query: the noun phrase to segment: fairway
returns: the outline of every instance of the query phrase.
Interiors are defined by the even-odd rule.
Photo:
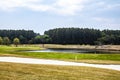
[[[102,64],[120,64],[120,54],[113,54],[115,53],[111,54],[105,54],[107,53],[101,54],[93,54],[95,53],[91,54],[85,54],[71,53],[67,54],[69,53],[62,53],[58,52],[60,53],[55,52],[49,53],[51,52],[33,52],[35,53],[31,52],[27,52],[25,51],[32,50],[39,50],[44,49],[39,47],[41,46],[37,45],[21,45],[17,47],[11,46],[0,46],[0,56],[14,56],[25,57],[38,58],[47,59],[62,60],[68,61],[81,62],[89,63]],[[77,60],[75,59],[77,56]]]
[[[95,68],[91,67],[87,67],[81,66],[83,67],[67,66],[60,66],[46,65],[42,65],[24,64],[12,63],[0,62],[0,79],[5,80],[119,80],[120,76],[120,71],[113,70],[107,69]],[[15,56],[19,57],[36,58],[44,59],[61,60],[67,61],[80,62],[90,63],[103,64],[120,64],[120,54],[93,54],[87,54],[69,53],[58,53],[54,52],[50,53],[44,52],[43,53],[37,52],[33,53],[31,52],[27,52],[25,51],[34,50],[41,50],[45,48],[42,48],[38,45],[19,45],[18,47],[10,46],[0,46],[0,56]],[[75,56],[77,56],[77,60],[75,60]]]

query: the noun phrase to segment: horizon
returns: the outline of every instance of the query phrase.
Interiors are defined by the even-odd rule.
[[[77,28],[90,28],[102,30],[106,29],[111,30],[120,30],[120,0],[112,1],[114,0],[105,0],[107,1],[101,0],[102,1],[94,0],[52,0],[48,1],[44,0],[17,0],[19,1],[13,0],[4,0],[0,1],[0,24],[0,29],[13,29],[18,30],[23,29],[28,30],[32,30],[35,32],[42,34],[47,30],[57,28],[62,28],[64,27],[67,28],[75,26],[73,27]]]

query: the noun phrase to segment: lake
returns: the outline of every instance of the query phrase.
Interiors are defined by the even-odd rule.
[[[112,51],[102,50],[88,49],[55,49],[51,48],[53,49],[46,49],[42,50],[30,51],[28,52],[56,52],[69,53],[99,53],[97,54],[102,53],[120,53],[120,51]]]

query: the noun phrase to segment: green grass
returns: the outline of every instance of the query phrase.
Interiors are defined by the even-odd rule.
[[[120,71],[111,70],[107,69],[103,69],[87,67],[81,67],[65,66],[61,66],[43,65],[38,65],[22,64],[10,63],[6,63],[0,62],[0,80],[120,80]],[[27,50],[39,50],[43,49],[38,46],[30,45],[26,45],[24,46],[15,47],[13,46],[0,46],[0,56],[11,56],[28,57],[36,58],[53,59],[61,60],[72,61],[76,61],[75,58],[76,55],[77,57],[77,62],[97,63],[106,64],[120,64],[120,54],[83,54],[73,53],[75,54],[67,53],[50,53],[46,52],[42,53],[38,52],[24,52]]]
[[[93,54],[95,53],[91,54],[83,54],[73,53],[75,54],[69,53],[63,53],[51,52],[53,53],[47,52],[24,52],[27,50],[38,50],[42,49],[38,46],[28,46],[30,45],[26,46],[15,47],[11,46],[0,46],[0,56],[14,56],[29,57],[37,58],[52,59],[62,60],[73,61],[81,62],[94,63],[109,64],[120,64],[120,54],[113,54],[115,53],[111,54]],[[75,60],[75,57],[77,57],[77,60]]]
[[[64,66],[59,66],[43,65],[36,65],[24,64],[8,63],[0,63],[0,80],[120,80],[120,71],[116,71],[107,69],[103,69],[87,67],[80,67]]]

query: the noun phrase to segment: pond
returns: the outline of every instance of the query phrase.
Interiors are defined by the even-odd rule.
[[[28,52],[56,52],[69,53],[99,53],[97,54],[102,53],[120,53],[120,51],[114,51],[102,50],[88,49],[55,49],[51,48],[53,49],[46,49],[42,50],[30,51]]]

